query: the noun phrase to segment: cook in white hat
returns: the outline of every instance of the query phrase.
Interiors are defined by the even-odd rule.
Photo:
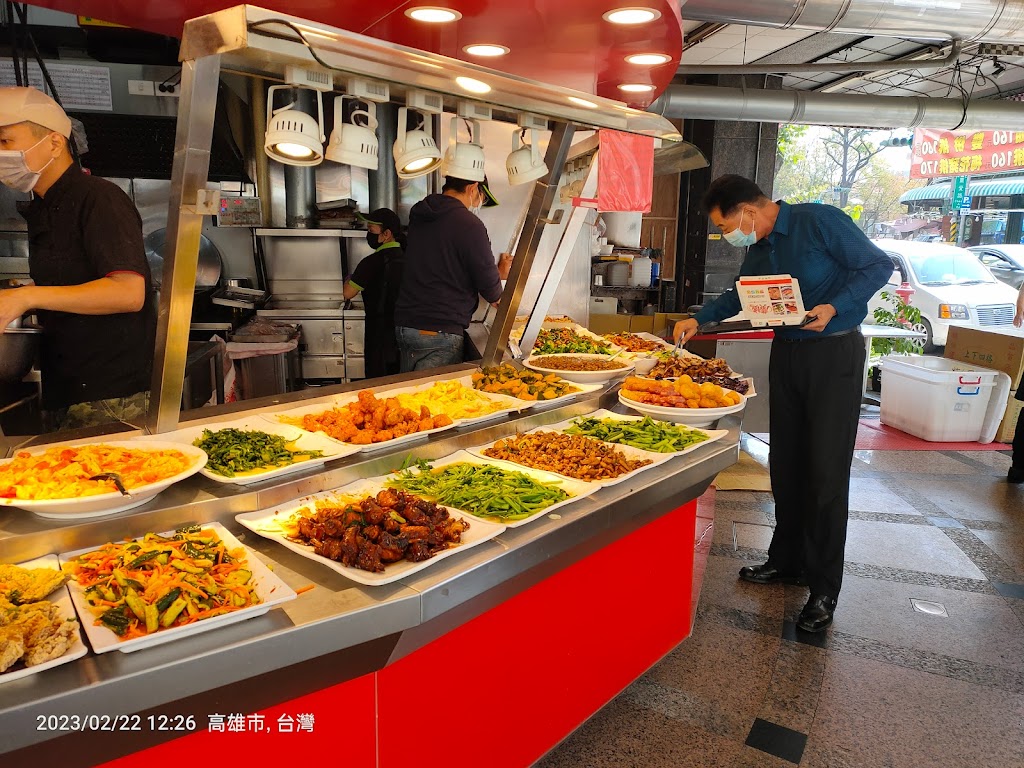
[[[36,313],[45,329],[40,357],[43,405],[53,427],[70,428],[120,420],[134,422],[141,417],[150,378],[155,322],[150,284],[151,278],[143,244],[141,221],[136,207],[122,190],[109,181],[83,173],[71,154],[72,121],[54,99],[32,87],[0,87],[0,183],[34,197],[21,211],[28,222],[30,274],[35,285],[0,291],[0,331],[27,312]],[[134,409],[130,415],[123,411],[126,402]]]

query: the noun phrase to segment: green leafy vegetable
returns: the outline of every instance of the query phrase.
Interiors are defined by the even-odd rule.
[[[432,500],[436,503],[461,509],[476,515],[493,518],[501,522],[512,522],[530,517],[571,496],[554,483],[540,482],[523,473],[490,466],[462,462],[435,469],[429,469],[416,472],[406,469],[388,481],[389,486]]]
[[[620,420],[612,418],[599,419],[592,417],[582,417],[575,420],[572,426],[564,430],[569,434],[589,436],[605,442],[622,444],[653,452],[666,453],[681,451],[691,446],[705,441],[709,438],[704,432],[681,426],[658,421],[648,416],[638,421]]]
[[[257,470],[267,470],[290,465],[301,459],[321,458],[324,452],[317,450],[296,450],[289,447],[289,441],[280,436],[260,431],[250,431],[228,428],[215,432],[205,429],[201,438],[197,439],[193,444],[206,452],[209,457],[207,468],[211,471],[227,477],[234,477],[239,473]]]
[[[601,341],[583,336],[570,329],[562,328],[542,329],[538,335],[533,350],[534,355],[549,354],[579,353],[588,354],[611,354],[611,349],[608,344]]]

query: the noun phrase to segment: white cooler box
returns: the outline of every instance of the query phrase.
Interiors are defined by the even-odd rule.
[[[927,441],[938,442],[993,442],[1003,413],[1010,386],[1010,378],[1001,372],[939,357],[908,355],[885,357],[883,364],[883,382],[881,402],[881,422]]]

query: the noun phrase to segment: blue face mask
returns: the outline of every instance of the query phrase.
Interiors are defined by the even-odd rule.
[[[724,239],[730,244],[736,247],[748,247],[756,243],[758,240],[753,221],[749,234],[742,231],[743,217],[744,210],[741,214],[739,225],[736,229],[723,234]]]

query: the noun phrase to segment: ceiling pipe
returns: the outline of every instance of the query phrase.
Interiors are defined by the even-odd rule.
[[[1024,122],[1024,103],[990,100],[975,100],[965,103],[960,99],[921,97],[890,97],[854,94],[826,94],[814,92],[786,90],[760,90],[740,88],[688,85],[672,85],[648,109],[669,119],[674,118],[887,128],[916,128],[983,130],[1018,130]]]
[[[884,3],[877,0],[763,0],[755,4],[747,0],[681,0],[681,15],[685,20],[771,27],[785,29],[792,28],[939,41],[949,41],[952,31],[965,42],[1024,42],[1024,0],[890,0]]]
[[[901,59],[872,62],[847,62],[821,61],[805,63],[787,63],[727,65],[691,65],[681,64],[676,71],[680,75],[766,74],[789,74],[805,72],[862,73],[881,71],[935,69],[953,66],[962,52],[963,45],[960,40],[954,40],[947,55],[940,59],[929,58],[921,54]]]

